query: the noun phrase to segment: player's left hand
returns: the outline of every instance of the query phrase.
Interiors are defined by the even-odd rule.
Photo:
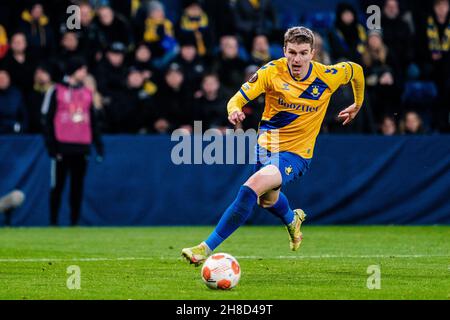
[[[343,125],[345,125],[353,120],[356,116],[360,109],[360,107],[356,106],[356,104],[355,103],[343,110],[338,114],[338,118],[342,120],[344,120]]]
[[[236,125],[242,122],[246,117],[244,112],[240,111],[236,111],[232,112],[228,118],[228,119],[231,124]]]

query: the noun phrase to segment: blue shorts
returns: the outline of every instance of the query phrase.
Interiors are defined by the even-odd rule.
[[[276,153],[271,153],[268,151],[261,152],[262,147],[258,147],[256,154],[256,163],[254,167],[254,172],[258,171],[262,168],[268,165],[275,165],[280,171],[282,178],[282,186],[304,175],[309,168],[312,159],[305,159],[298,155],[288,151]]]

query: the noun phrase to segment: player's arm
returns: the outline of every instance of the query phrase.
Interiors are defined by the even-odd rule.
[[[41,115],[43,123],[43,130],[45,141],[49,155],[53,158],[57,157],[57,143],[55,135],[54,126],[54,118],[56,114],[57,105],[56,96],[56,90],[55,86],[51,86],[47,91],[44,98],[41,108]]]
[[[269,87],[270,67],[265,66],[257,71],[247,82],[242,85],[240,89],[229,101],[227,105],[228,117],[229,121],[234,125],[241,122],[245,119],[245,115],[242,111],[242,108],[250,101],[256,98],[261,94],[266,91]]]
[[[345,83],[351,82],[352,87],[355,101],[352,105],[348,107],[343,110],[338,114],[338,118],[343,119],[343,125],[345,125],[353,120],[356,116],[362,106],[364,98],[365,79],[364,77],[363,68],[359,64],[352,62],[345,62],[344,65],[345,71],[345,75],[344,79]]]
[[[241,122],[245,119],[245,115],[242,111],[243,106],[248,102],[243,96],[241,92],[239,91],[230,99],[227,105],[228,115],[228,121],[234,125]]]

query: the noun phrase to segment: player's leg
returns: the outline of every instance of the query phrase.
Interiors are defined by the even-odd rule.
[[[248,179],[240,189],[234,201],[225,211],[215,229],[206,240],[196,247],[182,249],[182,255],[192,263],[199,265],[210,255],[212,251],[216,248],[247,220],[256,204],[258,197],[268,191],[281,185],[281,175],[277,167],[273,165],[268,165],[255,173]]]
[[[258,205],[261,207],[266,209],[274,215],[281,219],[284,224],[288,225],[293,221],[294,217],[294,212],[290,207],[288,201],[286,197],[280,190],[280,188],[276,188],[278,189],[271,190],[260,196],[258,200]]]
[[[84,181],[86,173],[87,165],[87,161],[85,155],[75,155],[71,157],[70,170],[71,179],[70,188],[70,199],[71,221],[71,225],[74,226],[78,224],[81,209],[83,192]]]
[[[291,250],[297,250],[302,242],[302,234],[300,230],[302,222],[304,221],[306,216],[302,209],[298,209],[292,210],[289,205],[287,198],[280,190],[271,190],[260,197],[260,205],[265,208],[270,212],[280,218],[284,223],[289,234],[290,244]],[[278,167],[282,178],[282,186],[297,179],[305,174],[309,167],[310,161],[290,152],[283,152],[276,154],[272,154],[269,161]]]
[[[296,251],[300,247],[302,240],[301,224],[306,219],[306,214],[300,209],[293,210],[290,208],[288,200],[284,193],[280,191],[280,187],[274,190],[271,190],[260,196],[258,202],[259,206],[266,209],[273,214],[281,219],[286,226],[289,235],[290,245],[291,250]]]
[[[227,238],[240,226],[247,220],[256,204],[259,196],[276,187],[281,184],[281,175],[277,167],[270,165],[259,170],[248,179],[241,188],[235,200],[228,208],[220,220],[216,228],[205,242],[212,251],[217,247]]]
[[[277,188],[282,184],[282,177],[279,169],[274,165],[270,164],[262,168],[253,174],[244,184],[244,186],[247,186],[260,196],[264,194],[270,190]]]
[[[50,203],[50,223],[52,226],[56,226],[58,222],[58,214],[61,202],[62,194],[66,178],[68,172],[68,168],[67,161],[64,155],[60,160],[52,159],[51,164],[51,180]]]

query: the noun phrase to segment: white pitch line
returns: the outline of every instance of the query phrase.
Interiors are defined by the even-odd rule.
[[[429,258],[433,257],[446,258],[450,258],[450,255],[426,255],[422,254],[410,255],[392,254],[390,255],[328,255],[284,256],[263,257],[261,256],[236,256],[237,259],[251,259],[255,260],[262,259],[285,259],[289,260],[306,259],[332,259],[339,258],[346,259],[369,258]],[[5,262],[90,262],[113,261],[126,261],[149,260],[181,260],[181,257],[172,257],[118,257],[114,258],[102,257],[80,258],[0,258],[0,263]]]
[[[24,258],[20,259],[16,258],[0,258],[0,263],[3,262],[71,262],[69,261],[78,262],[88,262],[111,261],[123,261],[146,260],[154,260],[159,258],[153,257],[122,257],[112,258],[95,257],[91,258],[36,258]],[[159,259],[167,259],[162,257]]]
[[[240,256],[242,257],[237,256],[236,258],[247,259],[274,259],[272,258],[281,259],[315,259],[338,258],[346,258],[350,259],[359,258],[415,258],[438,257],[446,257],[450,258],[450,255],[399,255],[394,254],[390,255],[319,255],[297,256],[283,256],[267,257],[265,258],[257,256]]]

